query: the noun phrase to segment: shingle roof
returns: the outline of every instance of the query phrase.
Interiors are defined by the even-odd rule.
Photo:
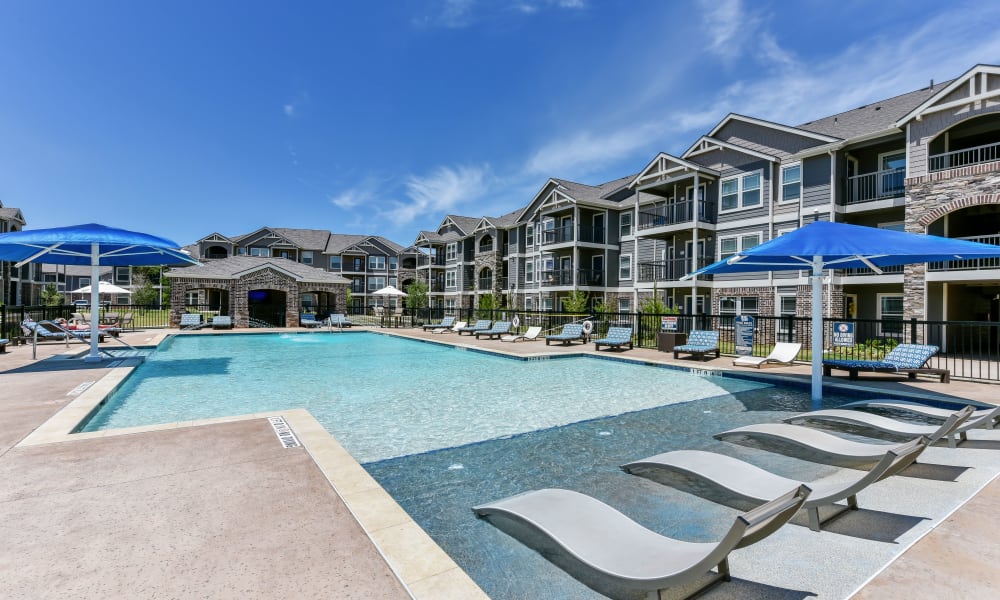
[[[324,253],[333,255],[340,254],[346,248],[367,239],[370,236],[353,234],[331,234]]]
[[[582,202],[615,207],[621,206],[620,201],[609,200],[607,197],[627,186],[630,181],[635,178],[635,174],[593,186],[556,178],[552,179],[565,189],[569,195],[578,202]]]
[[[21,216],[21,211],[17,208],[6,208],[0,207],[0,218],[11,220],[17,220],[23,223]]]
[[[239,273],[269,265],[293,275],[298,281],[328,283],[349,283],[349,281],[340,275],[318,268],[291,260],[271,257],[234,256],[223,259],[204,260],[202,266],[192,266],[173,269],[163,275],[170,278],[225,279],[235,279]]]
[[[950,80],[890,98],[876,101],[854,109],[798,125],[798,128],[847,140],[891,129],[894,123],[946,86],[950,84]]]
[[[327,230],[304,229],[284,228],[271,228],[271,230],[287,239],[301,249],[322,251],[326,248],[331,232]]]
[[[447,218],[451,219],[458,227],[462,229],[464,233],[469,234],[474,231],[479,222],[482,217],[470,217],[448,214]]]

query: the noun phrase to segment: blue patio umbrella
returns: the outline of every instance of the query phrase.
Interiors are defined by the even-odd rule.
[[[685,275],[683,280],[706,274],[798,270],[809,270],[812,283],[812,398],[819,401],[822,397],[822,362],[823,340],[822,317],[822,273],[824,269],[869,268],[881,274],[881,267],[918,263],[1000,257],[1000,246],[985,244],[929,235],[915,234],[848,224],[818,221]]]
[[[85,224],[74,226],[13,232],[0,234],[0,260],[14,262],[18,268],[28,262],[74,265],[90,265],[92,269],[92,282],[99,282],[99,267],[104,266],[145,266],[179,264],[201,264],[179,249],[177,244],[167,239],[143,233],[107,227],[99,224]],[[86,360],[99,361],[98,343],[99,333],[99,286],[93,285],[91,291],[91,307],[94,312],[91,319],[90,352]]]

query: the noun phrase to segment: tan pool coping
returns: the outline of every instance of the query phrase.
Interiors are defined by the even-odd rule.
[[[125,360],[122,366],[109,369],[57,412],[17,442],[15,448],[27,448],[191,428],[264,419],[273,415],[283,416],[314,463],[349,510],[381,557],[412,598],[487,598],[482,591],[305,409],[264,413],[88,433],[71,433],[127,377],[134,365]],[[885,588],[884,581],[892,581],[890,594],[899,590],[900,581],[911,569],[926,569],[928,560],[940,571],[942,562],[937,556],[923,557],[925,546],[939,547],[954,537],[954,527],[961,529],[967,512],[978,512],[980,503],[995,509],[996,498],[1000,498],[1000,483],[993,481],[975,498],[874,578],[857,596],[874,598],[873,591]],[[524,357],[593,351],[593,345],[545,346],[544,341],[505,343],[449,334],[439,335],[414,329],[379,330],[389,334]],[[990,402],[1000,387],[953,380],[949,385],[922,379],[916,382],[879,377],[850,384],[868,389],[879,388],[896,393],[909,392],[928,397],[967,398]],[[615,355],[642,362],[673,364],[698,369],[731,370],[730,360],[724,357],[703,363],[689,360],[672,360],[671,354],[637,348],[627,352],[601,351],[601,355]],[[807,365],[766,369],[767,375],[801,381],[810,375]],[[126,340],[133,344],[156,345],[177,331],[131,333]],[[40,361],[30,361],[36,366],[30,377],[48,378],[61,370],[38,368]],[[1000,583],[1000,578],[979,575],[978,581],[990,587]],[[181,335],[229,334],[205,330]],[[65,352],[61,349],[49,351],[48,361]],[[15,354],[30,353],[30,348],[13,348]],[[993,560],[1000,559],[1000,548],[993,548]],[[8,449],[0,443],[0,461]],[[825,378],[828,382],[847,379]],[[995,498],[991,503],[981,498]]]

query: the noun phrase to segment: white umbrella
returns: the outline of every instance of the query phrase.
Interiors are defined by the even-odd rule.
[[[372,295],[395,296],[404,297],[408,295],[404,292],[391,285],[390,285],[373,292]]]
[[[103,282],[99,282],[98,287],[98,294],[132,294],[131,290],[120,287],[110,283]],[[69,292],[72,294],[92,294],[92,288],[91,284]]]

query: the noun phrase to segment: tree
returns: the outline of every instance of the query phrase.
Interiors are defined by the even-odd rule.
[[[146,300],[141,296],[137,297],[133,295],[132,302],[138,304],[145,304],[149,305],[158,303],[161,298],[168,304],[170,303],[170,279],[160,275],[169,271],[169,268],[156,266],[136,266],[132,268],[132,285],[133,289],[138,289],[142,287],[140,281],[148,282],[153,290],[152,296]]]
[[[569,313],[576,314],[582,314],[586,312],[586,308],[589,300],[589,293],[579,290],[574,290],[563,302],[564,309]]]
[[[157,304],[159,293],[145,273],[141,271],[133,270],[132,277],[132,296],[131,300],[133,304],[146,306]]]
[[[479,296],[478,300],[479,318],[491,318],[493,310],[496,309],[498,302],[496,296],[491,293]]]
[[[426,283],[418,280],[406,287],[405,291],[408,294],[405,300],[405,304],[407,308],[412,310],[428,307],[428,287]]]
[[[41,298],[43,303],[47,306],[59,306],[63,304],[64,294],[59,291],[54,283],[48,283],[41,292]]]

